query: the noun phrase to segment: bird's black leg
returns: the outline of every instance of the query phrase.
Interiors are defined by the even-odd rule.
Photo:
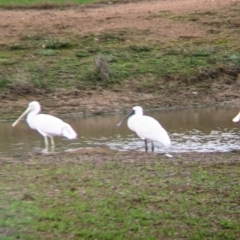
[[[148,152],[147,140],[146,139],[144,140],[145,144],[145,151]]]
[[[154,143],[152,141],[152,152],[154,152]]]

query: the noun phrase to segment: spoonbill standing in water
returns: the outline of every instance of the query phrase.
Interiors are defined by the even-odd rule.
[[[45,148],[49,147],[48,146],[48,137],[50,138],[52,146],[54,146],[55,145],[53,137],[56,136],[63,136],[69,139],[76,139],[77,135],[75,131],[73,130],[71,126],[60,119],[51,115],[45,114],[40,114],[38,113],[42,110],[40,105],[37,101],[33,101],[28,104],[28,107],[23,113],[12,125],[14,128],[22,118],[27,114],[28,114],[26,120],[30,128],[33,129],[37,130],[44,138],[45,144]]]
[[[156,142],[165,147],[170,147],[171,143],[171,141],[166,130],[162,127],[158,121],[153,118],[152,117],[143,115],[143,111],[142,107],[138,106],[135,106],[130,114],[126,116],[123,120],[118,123],[117,126],[120,126],[127,118],[128,120],[127,124],[129,128],[129,129],[135,132],[145,143],[145,149],[146,153],[148,150],[147,141],[148,141],[152,142],[152,153],[154,150],[154,144],[153,142]]]
[[[233,118],[233,120],[231,121],[235,122],[239,122],[240,120],[240,111],[237,116]]]

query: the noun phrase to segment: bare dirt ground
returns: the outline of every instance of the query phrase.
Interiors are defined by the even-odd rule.
[[[183,38],[204,37],[208,37],[211,26],[203,26],[193,21],[184,23],[161,18],[152,18],[150,22],[147,16],[164,11],[170,11],[176,14],[180,14],[201,12],[205,12],[217,9],[222,9],[236,4],[240,0],[161,0],[159,1],[147,1],[106,4],[100,4],[89,7],[70,8],[65,10],[51,9],[44,10],[38,9],[28,9],[0,10],[0,46],[6,43],[18,41],[23,34],[34,34],[40,29],[53,36],[60,34],[68,34],[83,35],[121,28],[130,28],[144,30],[150,30],[150,34],[145,37],[149,39],[161,39],[161,41],[169,41]],[[124,86],[117,86],[111,90],[99,89],[92,91],[67,91],[63,89],[55,93],[40,95],[37,98],[45,107],[48,112],[55,113],[60,113],[79,112],[85,114],[91,113],[121,111],[129,108],[135,105],[141,105],[147,108],[154,107],[191,106],[197,105],[223,103],[224,102],[239,103],[238,97],[240,86],[240,74],[234,77],[237,84],[229,85],[224,83],[227,77],[224,71],[221,76],[217,76],[217,81],[213,83],[209,92],[197,89],[197,96],[195,86],[179,85],[179,92],[177,93],[168,86],[163,86],[163,90],[161,94],[157,96],[152,93],[133,88],[134,82],[124,83]],[[25,96],[24,97],[13,96],[3,93],[1,96],[1,103],[9,111],[17,105],[21,109],[25,107],[30,100],[37,100],[32,96]]]
[[[40,28],[44,28],[49,34],[58,34],[60,32],[80,34],[86,34],[99,32],[107,30],[122,28],[135,28],[143,30],[151,30],[151,36],[145,37],[160,38],[167,41],[174,39],[185,36],[204,36],[207,30],[203,28],[196,28],[196,23],[177,23],[173,24],[170,20],[162,19],[153,19],[149,20],[145,18],[151,13],[158,13],[162,11],[170,11],[177,14],[192,13],[204,11],[208,11],[215,9],[223,8],[227,5],[231,5],[240,0],[171,0],[165,1],[161,0],[159,1],[150,1],[136,2],[124,4],[102,5],[98,5],[94,8],[84,7],[75,9],[59,10],[27,10],[3,10],[0,15],[1,37],[0,41],[3,43],[6,41],[14,41],[25,33],[37,32]]]

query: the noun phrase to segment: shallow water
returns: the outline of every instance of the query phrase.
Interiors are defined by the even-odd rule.
[[[161,147],[156,147],[156,152],[213,152],[217,151],[224,152],[230,151],[234,149],[240,149],[240,124],[232,123],[232,118],[235,117],[239,110],[237,107],[213,107],[209,108],[203,108],[157,111],[145,113],[157,119],[168,132],[172,141],[172,146],[169,150]],[[144,142],[138,138],[135,134],[128,129],[126,122],[120,127],[115,126],[126,115],[111,115],[107,116],[98,116],[86,118],[81,118],[63,119],[71,125],[78,134],[78,139],[73,141],[57,137],[55,139],[56,146],[55,151],[70,151],[80,148],[84,148],[106,146],[112,149],[121,150],[134,150],[144,151]],[[39,151],[44,148],[44,140],[42,136],[35,131],[29,128],[24,120],[14,128],[11,126],[12,122],[8,122],[0,123],[0,152],[5,153],[21,153],[26,152]]]

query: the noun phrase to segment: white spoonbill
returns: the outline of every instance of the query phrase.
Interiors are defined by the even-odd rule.
[[[127,124],[130,130],[134,131],[145,143],[145,149],[146,153],[148,150],[147,141],[148,141],[152,142],[152,151],[154,151],[154,144],[153,142],[156,142],[160,144],[165,147],[170,147],[171,143],[171,141],[166,130],[162,127],[158,121],[153,118],[152,117],[143,115],[143,111],[142,107],[138,106],[135,106],[130,114],[117,124],[117,126],[120,126],[128,117],[128,120]]]
[[[240,120],[240,111],[237,116],[233,118],[233,120],[231,121],[235,122],[239,122]]]
[[[30,128],[33,129],[37,130],[44,138],[45,144],[46,149],[48,145],[48,136],[51,140],[51,143],[53,147],[55,145],[53,137],[56,136],[63,136],[69,139],[76,139],[77,135],[70,125],[64,122],[60,119],[51,115],[45,114],[40,114],[38,113],[42,110],[40,105],[37,101],[33,101],[28,104],[28,107],[24,112],[12,125],[14,128],[22,118],[27,114],[28,114],[26,120]]]

